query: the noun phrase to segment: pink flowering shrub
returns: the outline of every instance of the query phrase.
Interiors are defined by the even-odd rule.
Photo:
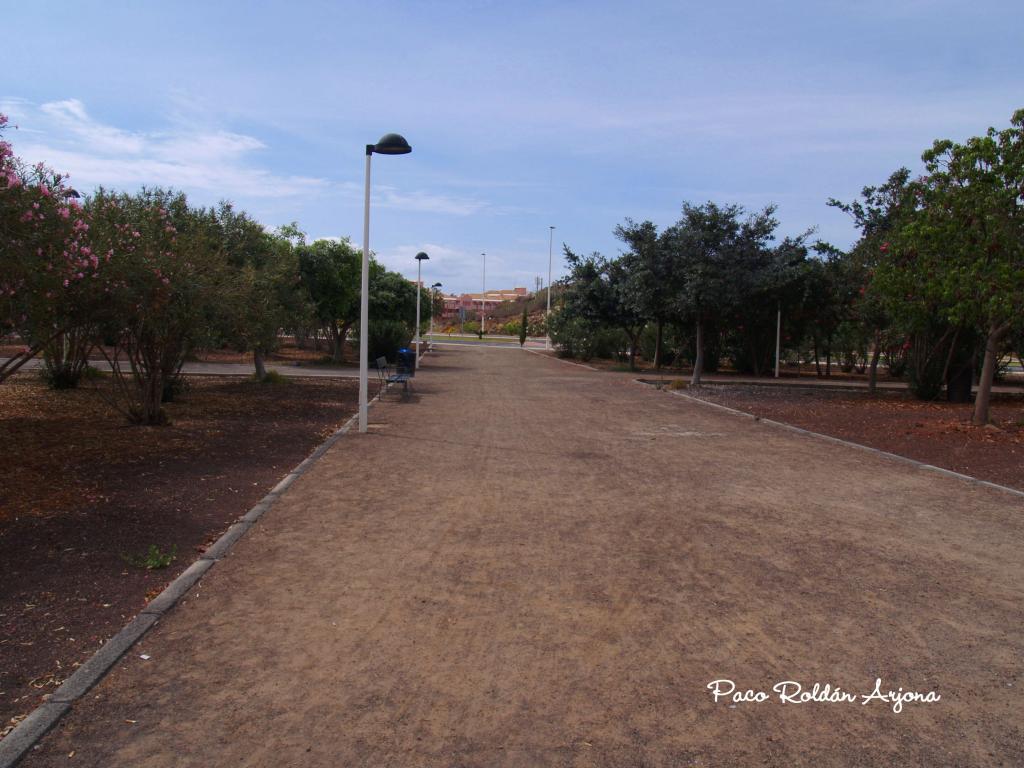
[[[115,194],[101,189],[85,204],[90,223],[88,259],[102,274],[102,306],[97,314],[103,335],[114,351],[107,356],[114,372],[113,403],[133,421],[148,424],[165,423],[162,402],[170,396],[187,355],[206,335],[217,309],[218,295],[226,272],[212,212],[189,208],[184,194],[156,189],[133,194]]]
[[[0,382],[28,360],[78,326],[80,319],[78,309],[83,295],[91,291],[90,281],[96,278],[99,266],[87,244],[88,225],[77,199],[77,193],[67,186],[67,178],[39,164],[28,166],[15,156],[11,143],[2,138],[8,119],[0,114],[0,293],[0,337],[17,335],[25,345],[24,351],[0,367]]]

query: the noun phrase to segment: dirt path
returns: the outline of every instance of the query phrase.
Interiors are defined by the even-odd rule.
[[[535,355],[448,347],[431,357],[417,378],[415,402],[390,402],[371,410],[372,433],[346,437],[271,510],[225,561],[80,704],[25,763],[29,766],[456,766],[1019,765],[1024,763],[1022,505],[1010,496],[730,416],[687,400]],[[776,681],[821,682],[861,695],[875,686],[941,694],[939,703],[910,703],[897,715],[887,703],[806,704],[713,702],[707,684],[723,677],[770,693]]]

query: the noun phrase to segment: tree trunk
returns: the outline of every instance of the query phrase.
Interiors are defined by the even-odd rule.
[[[881,353],[880,335],[876,333],[872,355],[869,369],[868,382],[868,389],[869,395],[874,396],[877,390],[877,369]]]
[[[661,354],[662,346],[664,321],[659,319],[657,322],[656,331],[656,340],[654,358],[654,366],[656,370],[659,370],[661,366]]]
[[[256,378],[262,382],[266,377],[267,373],[264,362],[264,355],[262,350],[258,348],[253,350],[253,355]]]
[[[631,335],[630,356],[629,360],[630,370],[632,371],[636,371],[636,357],[639,335],[638,333],[634,335]]]
[[[999,343],[1009,329],[1008,325],[991,327],[986,339],[984,360],[976,398],[972,423],[977,426],[986,425],[989,421],[989,411],[991,395],[991,391],[997,364]]]
[[[691,386],[696,387],[701,386],[701,378],[703,370],[704,360],[703,327],[702,319],[698,319],[696,326],[696,352],[691,382]]]
[[[826,369],[825,376],[830,378],[831,372],[832,348],[832,338],[830,334],[827,340],[826,359]]]
[[[329,333],[331,337],[332,347],[332,361],[335,363],[341,363],[343,360],[343,338],[340,330],[336,322],[332,322],[328,328]]]
[[[813,349],[816,372],[817,377],[821,378],[822,374],[820,363],[819,348],[818,338],[816,334],[813,338]]]
[[[146,377],[142,394],[142,410],[141,419],[143,424],[150,425],[159,425],[163,423],[162,405],[164,382],[162,375],[151,370]]]
[[[339,345],[341,350],[341,354],[338,360],[339,363],[344,362],[345,358],[345,344],[350,329],[353,324],[352,322],[346,322],[341,325],[339,332]]]

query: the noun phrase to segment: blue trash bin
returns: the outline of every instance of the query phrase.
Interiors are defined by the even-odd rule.
[[[407,348],[402,348],[397,351],[396,369],[399,374],[407,374],[410,376],[415,376],[415,352]]]

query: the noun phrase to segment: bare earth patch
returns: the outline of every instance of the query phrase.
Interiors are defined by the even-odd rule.
[[[1024,765],[1020,548],[1024,503],[1008,494],[754,422],[648,387],[532,354],[476,347],[443,347],[426,359],[409,398],[389,397],[371,409],[369,433],[346,435],[285,493],[238,544],[27,756],[24,767],[339,766],[651,768],[765,766],[783,768]],[[716,702],[706,686],[719,679],[769,694],[780,680],[833,686],[863,696],[875,686],[941,695],[941,701],[910,703],[897,714],[889,703]]]
[[[884,392],[873,398],[865,392],[756,385],[705,385],[699,390],[687,390],[688,394],[762,417],[772,419],[876,448],[972,476],[1024,490],[1024,396],[995,396],[992,408],[992,423],[983,429],[970,426],[972,404],[916,401],[906,393]]]
[[[0,733],[30,711],[194,559],[210,543],[354,412],[355,382],[296,378],[284,384],[266,385],[239,378],[194,377],[180,401],[167,405],[172,423],[169,427],[132,427],[110,409],[92,384],[79,390],[55,392],[46,388],[35,374],[22,373],[0,386],[0,440],[5,447],[0,505]],[[171,566],[153,571],[127,563],[146,554],[151,545],[177,556]]]

